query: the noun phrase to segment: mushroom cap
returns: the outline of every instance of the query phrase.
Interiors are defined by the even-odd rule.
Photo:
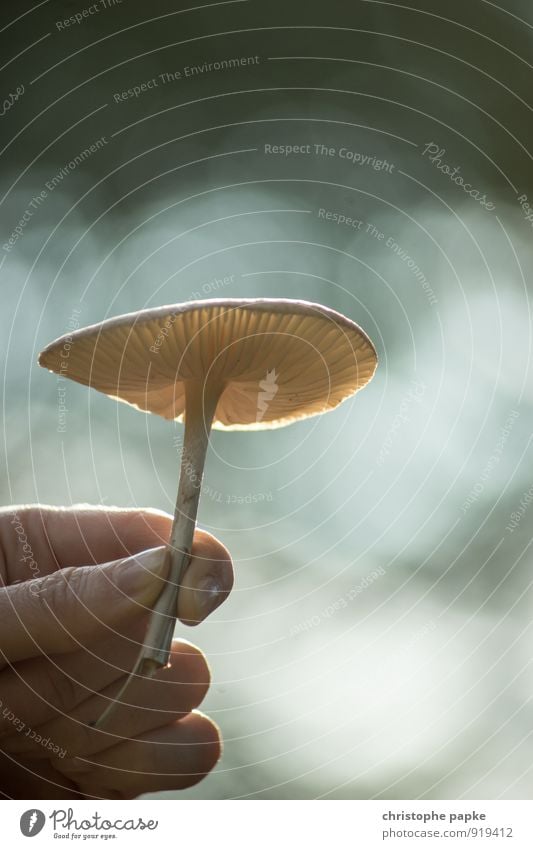
[[[371,340],[354,322],[337,312],[322,305],[297,300],[275,299],[217,299],[183,303],[144,310],[116,317],[63,336],[48,345],[38,357],[41,366],[145,411],[170,419],[182,420],[185,409],[185,381],[192,381],[223,389],[216,408],[213,427],[229,429],[259,429],[279,426],[330,410],[370,382],[377,365],[377,355]]]

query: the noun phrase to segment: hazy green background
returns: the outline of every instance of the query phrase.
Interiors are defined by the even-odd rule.
[[[94,503],[154,506],[171,511],[175,496],[180,426],[148,417],[75,384],[68,385],[66,431],[58,433],[57,380],[35,366],[38,349],[67,330],[75,308],[83,325],[126,311],[188,299],[199,289],[208,297],[277,296],[312,299],[341,310],[364,327],[379,348],[380,368],[368,389],[329,415],[269,433],[214,434],[199,521],[229,546],[236,560],[236,589],[210,622],[184,634],[209,653],[214,682],[204,707],[220,724],[227,744],[218,769],[184,797],[328,798],[530,798],[532,775],[531,508],[519,506],[533,482],[530,289],[533,231],[516,198],[525,193],[532,203],[532,11],[528,2],[417,2],[419,9],[382,2],[232,2],[186,12],[185,4],[124,1],[60,32],[54,23],[85,8],[82,0],[2,8],[2,100],[22,84],[26,91],[1,118],[2,245],[36,194],[81,151],[103,135],[108,142],[49,192],[11,251],[0,250],[4,418],[1,502]],[[163,83],[124,103],[112,95],[188,65],[257,54],[259,64]],[[264,144],[325,144],[389,160],[391,174],[331,156],[265,156]],[[443,159],[496,206],[489,212],[421,155],[429,141],[446,150]],[[385,244],[390,236],[417,264],[435,295],[430,298],[411,268]],[[360,231],[319,219],[321,207],[363,220]],[[369,223],[386,235],[381,241],[366,231]],[[512,532],[506,527],[517,510],[521,520]],[[212,283],[234,274],[231,285]]]

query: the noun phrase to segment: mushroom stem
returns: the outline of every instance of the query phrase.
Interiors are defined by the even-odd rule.
[[[149,674],[152,666],[156,669],[167,665],[174,629],[179,591],[186,571],[189,565],[206,454],[212,422],[221,392],[191,381],[186,386],[185,430],[178,491],[170,539],[166,552],[170,565],[166,584],[154,607],[149,627],[146,635],[143,656],[144,664],[139,674]]]
[[[188,380],[185,385],[186,400],[185,413],[185,430],[178,490],[170,539],[164,555],[169,561],[166,583],[152,610],[143,646],[134,668],[120,691],[93,726],[99,729],[109,717],[135,675],[152,677],[158,669],[168,665],[177,612],[179,592],[186,571],[189,566],[204,467],[212,423],[221,392],[220,388]]]

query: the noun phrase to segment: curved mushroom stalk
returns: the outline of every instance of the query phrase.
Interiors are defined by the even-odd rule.
[[[170,539],[164,555],[170,562],[165,586],[153,607],[143,646],[133,669],[119,693],[92,726],[100,729],[113,713],[135,675],[152,677],[159,669],[168,665],[176,619],[179,593],[185,573],[189,565],[202,482],[203,473],[211,428],[217,405],[223,388],[207,384],[203,387],[198,381],[187,381],[185,387],[186,404],[185,419],[185,430],[178,490]]]

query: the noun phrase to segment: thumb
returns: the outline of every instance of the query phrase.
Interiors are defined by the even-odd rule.
[[[43,654],[62,653],[78,649],[102,634],[107,629],[113,631],[129,618],[145,614],[152,607],[164,586],[167,567],[162,546],[138,553],[133,556],[100,565],[66,567],[46,576],[0,589],[0,621],[2,625],[2,638],[1,651],[7,663]]]

